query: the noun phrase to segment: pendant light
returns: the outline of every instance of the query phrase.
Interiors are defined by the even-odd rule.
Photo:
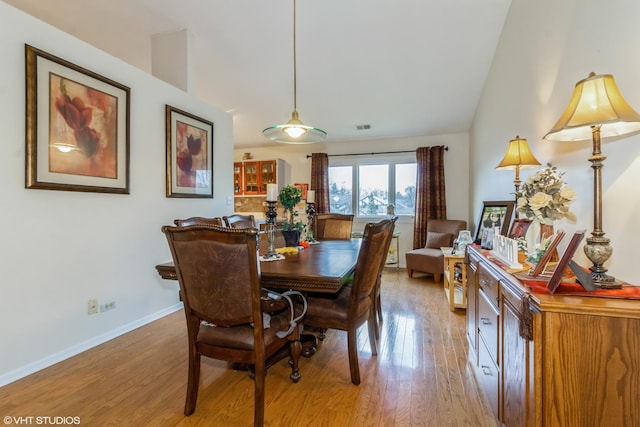
[[[296,52],[296,0],[293,0],[293,49],[294,103],[294,108],[290,120],[285,124],[272,126],[265,128],[262,132],[265,137],[276,142],[291,144],[308,144],[322,141],[326,139],[327,133],[321,129],[306,125],[300,120],[297,110],[297,75]]]

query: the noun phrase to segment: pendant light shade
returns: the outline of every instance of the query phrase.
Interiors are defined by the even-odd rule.
[[[296,46],[296,0],[293,0],[293,53],[294,75],[294,109],[292,113],[291,118],[286,124],[269,126],[262,131],[263,135],[268,139],[277,142],[291,144],[307,144],[320,142],[326,139],[327,134],[324,130],[316,128],[312,126],[305,125],[299,118],[297,110],[297,81]]]

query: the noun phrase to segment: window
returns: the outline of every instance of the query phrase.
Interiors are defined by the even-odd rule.
[[[416,164],[414,159],[401,158],[385,159],[362,159],[342,159],[332,162],[329,168],[329,186],[330,212],[335,213],[355,214],[359,217],[386,216],[388,205],[393,204],[397,215],[414,215],[415,211],[416,176]]]

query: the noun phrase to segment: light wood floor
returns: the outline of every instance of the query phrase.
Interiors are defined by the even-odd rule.
[[[359,333],[361,385],[355,386],[350,383],[345,331],[330,331],[316,354],[310,358],[302,358],[300,366],[302,378],[298,384],[290,383],[287,363],[283,360],[270,369],[266,381],[265,426],[455,426],[492,427],[497,425],[484,398],[480,394],[466,357],[465,310],[450,313],[442,287],[433,283],[430,276],[415,274],[413,279],[407,278],[405,270],[386,269],[384,274],[382,291],[384,318],[378,357],[371,356],[365,325]],[[196,412],[188,418],[183,415],[187,373],[187,353],[184,314],[180,311],[0,389],[0,416],[21,416],[80,417],[80,426],[251,426],[253,418],[253,384],[246,372],[233,372],[225,363],[203,358],[201,387]]]

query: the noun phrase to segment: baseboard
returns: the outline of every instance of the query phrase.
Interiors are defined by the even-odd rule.
[[[66,349],[24,366],[8,372],[0,376],[0,387],[6,385],[74,356],[85,351],[138,328],[170,314],[182,309],[183,307],[181,302],[152,314],[113,330],[75,345]]]

